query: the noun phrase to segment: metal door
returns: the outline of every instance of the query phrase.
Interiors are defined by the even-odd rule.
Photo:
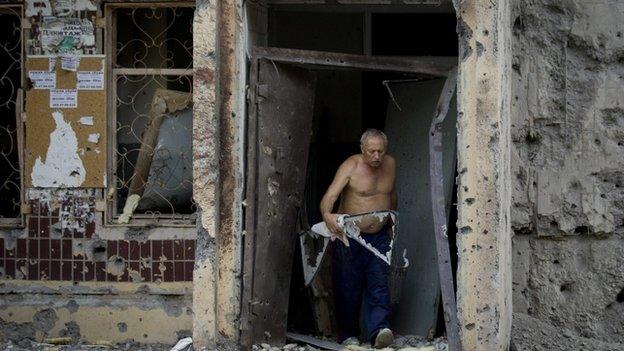
[[[245,349],[256,343],[282,344],[285,339],[291,271],[294,247],[297,238],[296,227],[298,209],[302,204],[313,113],[316,76],[310,70],[256,56],[252,62],[250,82],[250,97],[247,142],[247,170],[243,281],[243,292],[241,326],[241,344]]]

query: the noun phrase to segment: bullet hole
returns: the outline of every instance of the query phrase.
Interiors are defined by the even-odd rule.
[[[567,283],[563,283],[560,287],[560,291],[563,292],[569,292],[573,289],[572,288],[573,283],[571,282],[565,282]]]
[[[486,229],[484,229],[483,232],[483,234],[487,234],[490,232]]]
[[[127,324],[123,322],[118,323],[117,325],[119,332],[124,333],[127,331]]]
[[[541,138],[539,134],[532,132],[528,131],[525,137],[526,142],[529,144],[534,144],[539,142]]]
[[[143,337],[146,338],[149,336],[147,334],[143,334]]]
[[[624,303],[624,288],[622,288],[622,290],[618,293],[616,297],[616,301],[619,303]]]
[[[468,234],[472,233],[472,228],[469,226],[465,226],[460,228],[460,233],[463,234]]]
[[[574,233],[577,234],[585,234],[589,233],[589,230],[587,226],[578,226],[574,229]]]
[[[553,264],[560,264],[559,260],[553,260]]]
[[[601,141],[599,139],[595,139],[594,142],[597,146],[600,146],[601,145]]]
[[[475,325],[474,323],[468,323],[470,324],[466,324],[465,327],[467,330],[471,330],[474,329]]]
[[[558,229],[559,227],[559,225],[557,221],[553,220],[550,223],[550,227],[553,229]]]
[[[465,200],[466,204],[471,205],[475,202],[475,198],[468,198]]]

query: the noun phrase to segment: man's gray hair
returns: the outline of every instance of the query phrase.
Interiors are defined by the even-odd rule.
[[[386,134],[379,130],[378,129],[370,128],[365,131],[362,135],[360,139],[360,146],[364,146],[365,141],[369,138],[374,137],[378,137],[384,140],[387,145],[388,142]]]

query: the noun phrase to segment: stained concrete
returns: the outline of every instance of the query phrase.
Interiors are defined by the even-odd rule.
[[[514,311],[525,313],[555,328],[566,328],[581,337],[608,342],[624,342],[624,243],[624,132],[624,81],[624,26],[621,19],[624,15],[624,3],[610,0],[579,1],[531,0],[516,0],[512,12],[513,38],[512,91],[512,199],[511,222],[515,235],[513,243],[514,280]]]

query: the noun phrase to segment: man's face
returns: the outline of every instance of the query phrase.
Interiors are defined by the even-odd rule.
[[[383,138],[379,137],[368,137],[365,141],[361,148],[364,160],[369,166],[376,168],[382,164],[384,155],[385,155],[387,146]]]

